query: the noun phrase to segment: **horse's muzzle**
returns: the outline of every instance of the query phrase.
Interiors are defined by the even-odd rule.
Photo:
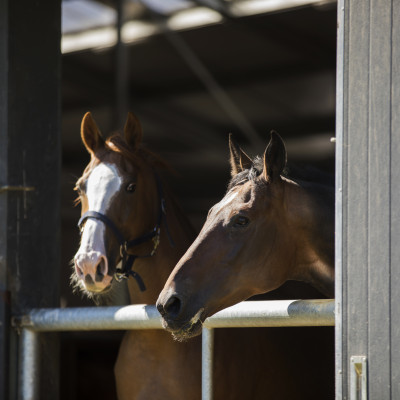
[[[201,333],[203,308],[200,309],[195,312],[191,312],[186,309],[184,300],[179,295],[175,294],[164,297],[161,293],[156,305],[158,310],[162,318],[163,327],[170,332],[171,332],[175,339],[182,341],[190,338],[196,336]]]

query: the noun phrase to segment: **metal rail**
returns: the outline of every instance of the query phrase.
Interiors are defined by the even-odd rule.
[[[20,386],[19,400],[36,400],[38,391],[37,367],[38,363],[38,332],[92,330],[121,330],[144,329],[162,329],[161,318],[155,306],[151,305],[131,305],[122,307],[101,307],[50,309],[34,309],[26,315],[13,318],[13,325],[22,332],[20,346]],[[225,309],[208,318],[204,323],[202,346],[202,400],[212,400],[213,328],[263,327],[326,326],[334,326],[335,322],[334,309],[334,300],[284,300],[282,301],[247,301]]]

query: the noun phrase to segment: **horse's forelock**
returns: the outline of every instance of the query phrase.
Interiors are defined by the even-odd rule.
[[[237,186],[241,185],[249,181],[255,181],[261,174],[263,170],[263,160],[257,156],[253,159],[253,163],[251,167],[242,171],[234,176],[230,181],[228,185],[227,192],[229,192],[233,188]]]
[[[118,134],[115,134],[106,140],[106,148],[110,151],[115,152],[120,154],[125,158],[126,158],[134,164],[136,165],[138,164],[137,160],[137,156],[135,150],[131,149],[131,148],[126,141],[124,137]]]
[[[139,168],[144,159],[150,162],[153,166],[160,167],[169,171],[173,172],[172,168],[159,156],[152,152],[141,146],[137,149],[132,149],[126,141],[124,137],[117,133],[108,138],[106,142],[106,148],[110,151],[115,152],[121,154],[125,158],[129,160],[135,167]]]

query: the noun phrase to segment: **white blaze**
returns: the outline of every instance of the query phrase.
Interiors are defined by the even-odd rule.
[[[218,203],[213,207],[213,211],[217,213],[222,209],[232,202],[236,197],[238,194],[238,192],[234,192],[232,193],[228,194]]]
[[[101,163],[93,169],[88,179],[86,186],[86,194],[88,201],[88,210],[106,214],[110,204],[113,198],[120,189],[122,180],[115,165],[105,163]],[[77,253],[88,253],[94,251],[99,252],[105,256],[104,236],[105,228],[104,223],[96,219],[88,218],[85,223],[80,247]]]
[[[121,178],[115,165],[103,163],[95,167],[88,178],[86,191],[86,195],[88,199],[89,210],[104,213],[106,212],[111,201],[115,194],[119,191],[121,184]]]

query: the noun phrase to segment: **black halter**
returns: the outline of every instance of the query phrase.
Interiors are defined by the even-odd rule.
[[[146,288],[142,279],[138,273],[132,270],[133,264],[137,258],[142,258],[151,257],[155,254],[160,241],[160,232],[162,220],[166,217],[166,213],[165,200],[163,195],[161,182],[157,174],[155,174],[160,202],[159,212],[156,224],[153,230],[139,237],[129,241],[125,240],[122,234],[112,220],[105,215],[95,211],[88,211],[82,215],[78,223],[78,227],[82,230],[82,225],[88,218],[97,219],[101,221],[112,230],[120,245],[120,253],[122,260],[122,267],[116,270],[115,275],[116,280],[120,282],[122,279],[132,277],[136,279],[138,285],[141,291],[145,291]],[[150,240],[153,240],[153,249],[148,255],[140,255],[128,254],[128,249],[146,242]],[[165,221],[166,232],[172,247],[175,246],[169,233],[166,218]]]

